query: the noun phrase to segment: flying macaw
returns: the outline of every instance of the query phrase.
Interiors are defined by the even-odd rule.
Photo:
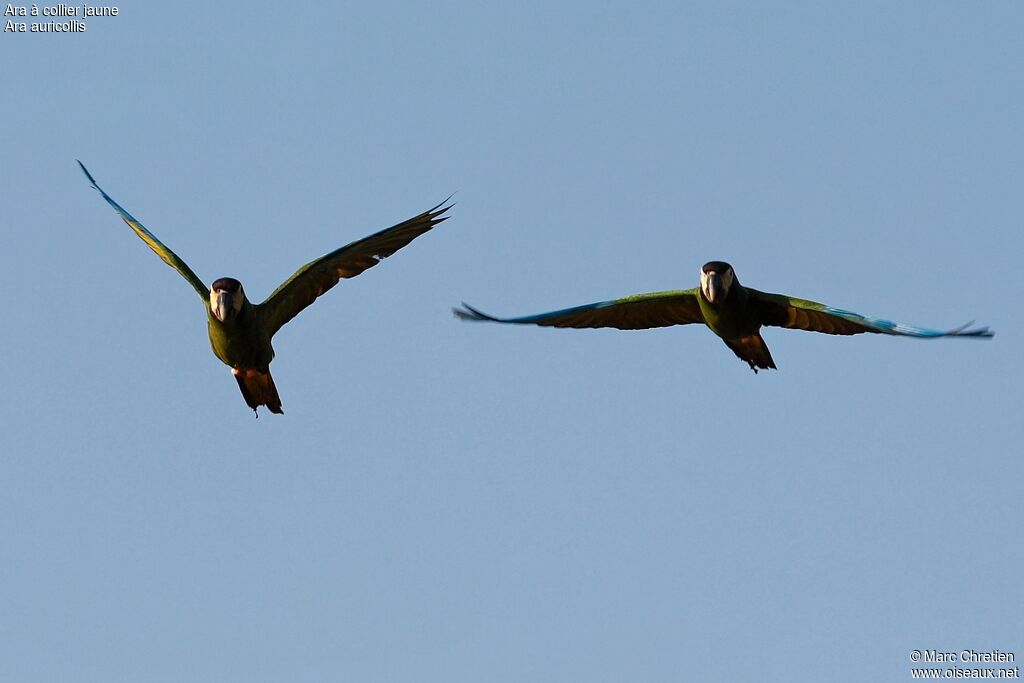
[[[934,330],[868,317],[815,302],[761,291],[742,286],[728,262],[712,261],[701,267],[699,288],[642,294],[535,315],[515,318],[496,318],[463,303],[464,309],[452,309],[456,316],[465,320],[576,328],[613,328],[633,330],[697,323],[706,324],[742,360],[754,371],[777,367],[760,333],[761,326],[774,326],[840,335],[875,333],[923,338],[956,337],[990,338],[995,334],[986,327],[970,327],[970,323],[949,331]]]
[[[452,206],[444,206],[448,200],[417,216],[340,248],[301,267],[262,303],[254,304],[248,300],[240,282],[228,277],[216,279],[208,289],[189,266],[100,188],[85,166],[79,161],[81,168],[92,185],[136,234],[165,262],[181,274],[192,286],[202,301],[207,315],[209,336],[214,355],[231,368],[246,403],[258,415],[257,407],[264,405],[273,413],[283,413],[279,396],[268,367],[274,356],[271,339],[278,330],[321,295],[336,285],[341,278],[352,278],[391,255],[448,218],[444,215]]]

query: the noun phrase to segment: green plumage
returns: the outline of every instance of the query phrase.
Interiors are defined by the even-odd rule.
[[[591,328],[608,327],[632,330],[702,322],[755,371],[776,367],[769,350],[759,333],[762,326],[774,326],[841,335],[876,333],[924,338],[953,337],[987,338],[994,335],[986,328],[961,328],[945,331],[922,328],[864,316],[808,300],[762,292],[741,286],[729,264],[715,260],[704,265],[701,271],[701,288],[637,295],[540,314],[513,318],[496,318],[465,304],[463,309],[453,309],[456,316],[464,320],[536,325],[554,327]]]
[[[448,218],[444,215],[450,208],[444,202],[408,220],[349,244],[303,266],[260,304],[251,304],[238,281],[231,278],[220,278],[208,289],[188,265],[99,187],[87,169],[78,162],[92,185],[132,229],[160,258],[183,276],[200,296],[206,310],[210,343],[216,357],[231,368],[247,403],[254,411],[262,404],[275,413],[283,412],[269,368],[274,355],[271,339],[278,330],[318,297],[335,286],[340,279],[354,277],[397,251]]]
[[[257,307],[245,300],[238,315],[230,321],[223,322],[217,319],[208,307],[208,330],[211,346],[215,355],[225,364],[233,368],[267,369],[274,356],[270,335]]]

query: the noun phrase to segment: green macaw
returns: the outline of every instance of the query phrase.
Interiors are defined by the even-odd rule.
[[[127,224],[160,258],[183,276],[199,295],[207,314],[209,336],[214,355],[231,368],[247,405],[258,414],[257,408],[263,404],[273,413],[282,413],[281,402],[269,370],[274,354],[271,339],[277,331],[322,294],[336,285],[341,278],[352,278],[391,255],[448,218],[443,214],[451,208],[447,200],[427,211],[403,222],[340,248],[303,266],[281,285],[261,304],[253,304],[248,300],[240,282],[232,278],[217,278],[208,289],[189,266],[100,188],[88,170],[78,162],[91,184]]]
[[[711,261],[701,268],[699,288],[643,294],[520,318],[495,318],[463,303],[464,309],[452,309],[457,317],[466,320],[576,328],[613,328],[633,330],[697,323],[706,324],[741,360],[746,361],[756,374],[759,369],[777,368],[760,333],[761,326],[773,326],[841,335],[876,333],[924,338],[953,337],[991,338],[993,334],[987,327],[971,328],[970,324],[948,331],[933,330],[864,316],[815,302],[743,287],[736,278],[732,266],[722,261]]]

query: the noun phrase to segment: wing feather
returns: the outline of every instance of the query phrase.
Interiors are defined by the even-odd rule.
[[[696,289],[642,294],[535,315],[513,318],[496,318],[463,303],[464,309],[452,309],[456,316],[464,320],[524,324],[565,328],[615,328],[625,330],[645,329],[704,322],[696,296]]]
[[[444,215],[453,205],[444,206],[451,197],[429,210],[403,222],[340,248],[303,266],[273,292],[258,308],[263,316],[269,332],[272,335],[318,297],[333,287],[343,278],[355,277],[396,252],[449,217]]]
[[[850,335],[862,333],[875,333],[923,338],[956,337],[990,338],[995,334],[986,327],[971,327],[972,322],[951,330],[935,330],[862,315],[816,302],[775,294],[761,292],[747,288],[765,325],[840,335]]]
[[[205,306],[208,302],[209,291],[206,286],[187,264],[150,232],[136,219],[100,188],[90,173],[79,160],[78,162],[80,166],[90,183],[133,231],[166,263],[182,275],[194,288],[202,300]]]

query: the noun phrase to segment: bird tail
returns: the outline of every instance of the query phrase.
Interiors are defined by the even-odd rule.
[[[759,369],[775,369],[776,367],[769,350],[763,339],[758,333],[744,337],[725,341],[727,345],[742,360],[746,361],[756,374]]]
[[[264,405],[273,413],[282,414],[281,402],[269,369],[265,371],[255,370],[236,371],[235,376],[244,399],[249,407],[256,413],[259,406]]]

